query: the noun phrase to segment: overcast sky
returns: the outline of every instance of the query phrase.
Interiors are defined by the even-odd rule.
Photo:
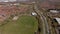
[[[0,0],[0,2],[6,2],[11,1],[9,2],[17,1],[15,0]],[[28,0],[17,0],[20,1],[30,1]]]

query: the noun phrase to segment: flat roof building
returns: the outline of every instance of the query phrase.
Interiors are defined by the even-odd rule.
[[[57,21],[60,26],[60,18],[55,18]]]

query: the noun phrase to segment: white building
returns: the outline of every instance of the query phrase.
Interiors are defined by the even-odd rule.
[[[55,18],[57,21],[60,26],[60,18]]]
[[[12,20],[16,20],[20,17],[16,16],[12,18],[14,19]]]
[[[34,12],[30,13],[34,16],[38,15]]]
[[[51,13],[59,13],[59,11],[55,10],[50,10]]]

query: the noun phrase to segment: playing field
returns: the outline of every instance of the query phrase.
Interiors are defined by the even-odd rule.
[[[30,16],[20,16],[18,20],[14,21],[10,20],[12,21],[10,21],[6,24],[2,26],[0,26],[0,33],[3,34],[34,34],[34,33],[37,29],[37,24],[38,26],[37,22],[38,23],[36,19],[34,18],[36,17]]]

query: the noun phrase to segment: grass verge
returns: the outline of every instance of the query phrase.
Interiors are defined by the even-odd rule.
[[[35,18],[36,17],[30,16],[22,16],[16,21],[11,21],[13,20],[10,21],[6,24],[0,27],[1,32],[0,30],[1,34],[34,34],[34,33],[37,29],[37,24],[38,26],[37,21]]]

